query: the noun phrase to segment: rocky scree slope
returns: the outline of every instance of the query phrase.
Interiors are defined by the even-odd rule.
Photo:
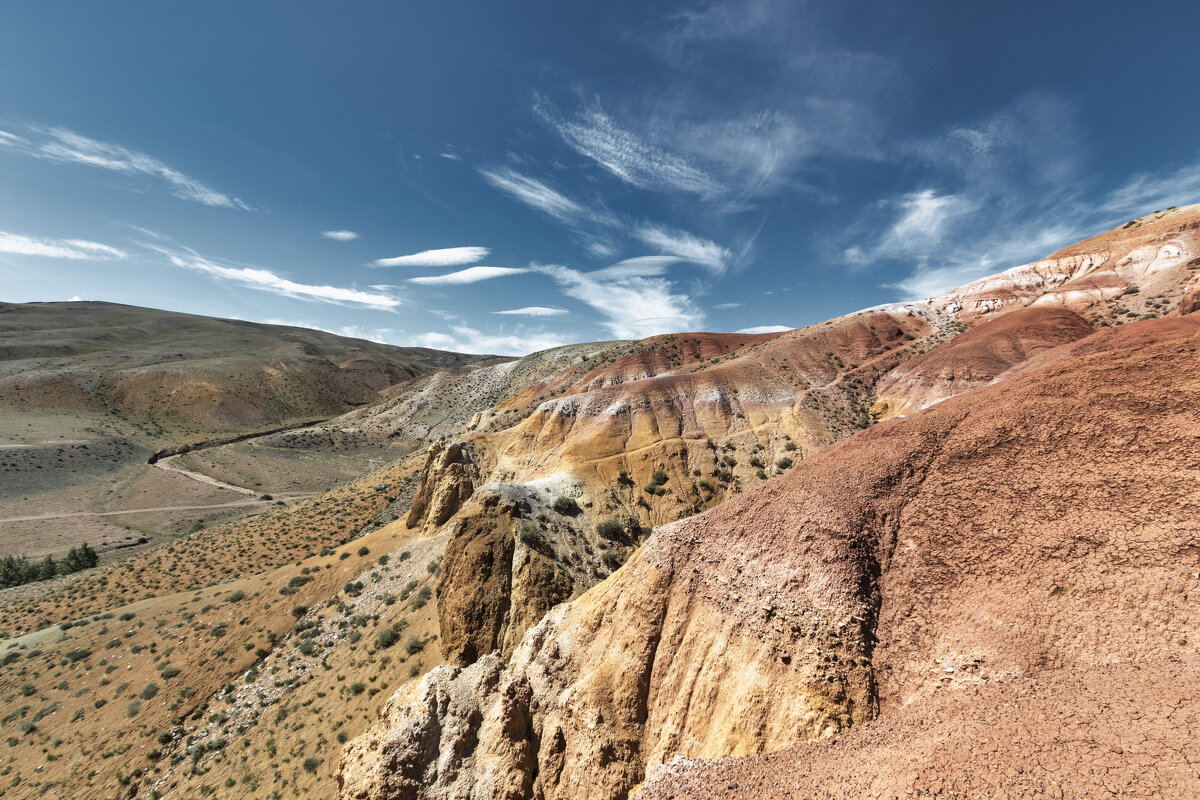
[[[1200,400],[1200,320],[1142,321],[1104,334],[1101,351],[1049,360],[1041,368],[950,400],[913,417],[887,422],[810,457],[786,476],[702,515],[662,528],[609,580],[554,610],[526,634],[507,663],[490,654],[466,669],[442,667],[398,693],[373,729],[346,749],[339,778],[344,798],[451,797],[625,798],[661,765],[686,759],[750,756],[827,738],[875,717],[882,722],[913,704],[942,702],[942,719],[959,696],[1011,724],[1012,716],[993,708],[1009,685],[1031,709],[1062,711],[1028,682],[1044,675],[1051,686],[1078,686],[1072,671],[1106,695],[1081,704],[1079,713],[1125,701],[1118,675],[1144,666],[1147,709],[1169,702],[1182,722],[1195,717],[1194,699],[1177,692],[1162,676],[1191,674],[1200,617],[1189,597],[1200,590],[1194,508],[1200,501],[1193,472],[1200,427],[1192,410]],[[1072,792],[1102,788],[1103,774],[1088,770],[1060,777]],[[1162,783],[1140,789],[1200,788],[1194,772],[1157,774]],[[678,761],[654,791],[688,786],[690,764]],[[1003,772],[1022,748],[1006,746],[978,751]],[[1158,740],[1163,724],[1134,714],[1135,739]],[[760,772],[760,787],[778,782]],[[948,776],[955,763],[933,767]]]

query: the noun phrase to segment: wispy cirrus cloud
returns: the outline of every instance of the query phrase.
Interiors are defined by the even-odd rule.
[[[616,277],[604,270],[585,272],[558,265],[534,265],[532,269],[552,278],[563,293],[594,308],[603,317],[602,326],[617,338],[636,339],[666,333],[697,329],[703,324],[704,316],[687,295],[677,293],[671,282],[660,277],[631,277],[627,275]]]
[[[409,278],[407,282],[422,285],[465,285],[496,278],[523,274],[531,271],[524,268],[513,268],[482,266],[478,266],[440,276],[424,276]]]
[[[510,168],[506,167],[497,169],[479,169],[481,176],[494,187],[509,194],[521,202],[563,222],[574,222],[589,216],[585,208],[536,178],[521,174]]]
[[[540,331],[527,331],[520,329],[513,333],[490,334],[465,325],[453,325],[449,332],[429,332],[411,337],[410,345],[467,353],[509,355],[523,355],[564,345],[569,342],[560,336]]]
[[[608,267],[589,272],[594,278],[610,280],[639,277],[655,277],[663,275],[672,266],[687,260],[676,256],[641,256],[622,260]]]
[[[344,305],[357,305],[384,310],[392,310],[402,305],[402,300],[382,293],[365,292],[351,288],[300,283],[284,277],[270,270],[252,266],[230,266],[218,263],[188,248],[173,250],[143,244],[147,249],[161,254],[174,266],[193,271],[199,272],[249,288],[294,298]]]
[[[375,260],[370,266],[381,267],[441,267],[458,266],[475,263],[484,259],[492,252],[489,248],[474,246],[463,246],[450,248],[433,249],[406,255]]]
[[[582,155],[593,160],[622,180],[639,188],[660,191],[673,191],[703,195],[714,195],[721,190],[720,185],[702,169],[690,163],[683,157],[664,148],[653,145],[640,136],[620,126],[598,106],[584,110],[573,116],[563,116],[547,101],[540,99],[535,105],[535,112],[562,137],[565,142]]]
[[[65,128],[29,125],[26,138],[9,133],[0,137],[0,144],[28,156],[53,162],[76,164],[159,180],[165,183],[174,195],[210,206],[250,210],[249,206],[237,197],[220,192],[149,155],[111,143],[89,138]]]
[[[345,326],[330,326],[326,327],[306,321],[298,321],[276,318],[258,320],[264,324],[315,330],[331,333],[345,337],[370,341],[383,344],[391,343],[388,336],[397,333],[397,329],[391,328],[381,328],[373,329],[355,325]]]
[[[25,235],[0,231],[0,252],[21,255],[30,255],[73,260],[102,260],[123,259],[128,256],[125,251],[100,243],[79,239],[54,239],[30,237]]]
[[[348,230],[330,230],[322,232],[322,236],[328,239],[341,242],[352,241],[358,239],[360,235],[356,232]]]
[[[535,317],[541,318],[562,316],[570,313],[565,309],[557,307],[535,306],[531,306],[521,308],[497,311],[492,312],[493,314],[514,316]]]
[[[1156,173],[1143,173],[1133,176],[1109,195],[1103,203],[1104,210],[1120,215],[1134,217],[1175,205],[1182,205],[1200,201],[1200,162]]]
[[[978,203],[958,194],[940,194],[931,189],[923,189],[905,195],[890,203],[898,214],[876,243],[867,250],[857,243],[843,250],[843,259],[852,266],[866,265],[882,259],[911,258],[926,261],[943,241],[958,218],[977,210]]]
[[[646,244],[678,258],[704,267],[716,275],[722,274],[734,259],[731,251],[709,240],[698,237],[685,231],[671,229],[664,226],[645,224],[635,230],[634,235]]]

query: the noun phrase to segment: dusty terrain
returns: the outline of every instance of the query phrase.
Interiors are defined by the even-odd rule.
[[[500,797],[883,796],[929,793],[1087,796],[1133,784],[1191,797],[1190,695],[1163,687],[1194,678],[1196,617],[1188,600],[1200,568],[1193,545],[1195,362],[1200,300],[1200,209],[1156,213],[1042,260],[927,300],[872,309],[778,335],[692,333],[563,347],[510,362],[424,363],[411,378],[345,351],[328,362],[373,399],[321,423],[145,463],[154,450],[241,432],[155,417],[9,407],[1,422],[15,447],[0,452],[7,476],[53,473],[57,488],[41,493],[10,483],[0,502],[0,531],[16,540],[32,535],[65,550],[80,534],[107,553],[100,568],[2,592],[0,659],[1,783],[12,796],[181,797]],[[279,400],[301,410],[324,378]],[[1055,758],[1087,765],[1064,779]]]
[[[338,414],[381,401],[389,388],[439,370],[465,369],[496,360],[417,348],[394,347],[310,330],[215,319],[97,302],[0,304],[0,555],[57,556],[86,539],[107,558],[128,554],[125,548],[161,544],[199,525],[260,512],[268,503],[246,503],[243,494],[297,497],[318,493],[377,468],[404,454],[403,450],[339,453],[259,448],[253,440],[189,453],[191,469],[239,488],[219,493],[145,466],[152,452],[205,440],[229,438]]]
[[[403,724],[410,707],[400,703],[343,756],[344,797],[441,797],[473,784],[488,797],[625,797],[661,764],[687,758],[748,756],[830,737],[878,716],[881,725],[899,710],[961,694],[1019,732],[1020,718],[986,705],[1012,683],[1017,702],[1056,716],[1065,705],[1030,687],[1029,680],[1047,672],[1051,686],[1085,683],[1104,695],[1077,709],[1083,721],[1105,704],[1128,703],[1128,684],[1114,676],[1145,665],[1143,704],[1175,710],[1171,721],[1145,720],[1128,741],[1154,740],[1156,752],[1185,749],[1191,734],[1174,728],[1197,716],[1196,699],[1169,680],[1192,670],[1200,618],[1188,597],[1197,591],[1196,528],[1185,509],[1200,502],[1192,466],[1198,428],[1191,410],[1200,399],[1200,320],[1154,345],[1156,321],[1131,324],[1093,355],[1070,358],[874,428],[811,457],[786,476],[701,516],[659,529],[623,570],[574,602],[558,607],[524,637],[506,668],[490,656],[464,672],[442,667],[403,697],[417,703],[444,690],[459,703],[426,705],[431,716],[419,729]],[[1141,789],[1186,795],[1200,789],[1200,778],[1184,752],[1164,771],[1128,769],[1123,778],[1162,781]],[[1101,760],[1095,770],[1048,770],[1074,795],[1107,787]],[[454,761],[425,760],[414,744],[431,738],[463,755]],[[675,763],[676,784],[663,777],[655,784],[664,797],[688,783],[687,764]],[[1011,771],[1023,751],[1015,744],[995,750],[996,769]],[[787,762],[776,759],[739,766],[745,776]],[[783,777],[763,771],[751,786],[782,786]],[[455,682],[474,681],[476,700],[453,689]],[[810,796],[839,796],[825,784]],[[1046,767],[1029,781],[1047,781]]]

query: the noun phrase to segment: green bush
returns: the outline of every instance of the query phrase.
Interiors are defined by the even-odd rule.
[[[408,639],[405,645],[406,653],[411,656],[422,651],[425,645],[419,638],[414,635]]]
[[[313,775],[322,762],[321,759],[314,757],[308,757],[303,762],[302,766],[305,771]]]
[[[159,690],[157,683],[151,682],[141,691],[140,696],[142,700],[151,700],[156,696]]]
[[[552,509],[559,514],[566,516],[571,516],[579,513],[580,509],[577,503],[574,499],[564,496],[558,496],[552,504]]]
[[[384,629],[378,633],[375,644],[377,649],[386,649],[396,644],[399,639],[399,635],[390,627]]]
[[[609,540],[616,540],[621,538],[625,532],[624,526],[618,521],[609,519],[601,522],[597,524],[596,529],[597,534],[603,538]]]
[[[607,550],[603,552],[602,561],[609,570],[616,570],[623,562],[621,558],[617,552],[613,550]]]
[[[424,607],[432,595],[432,590],[428,585],[421,588],[411,606],[413,610],[418,610]]]
[[[662,468],[654,471],[651,478],[651,483],[657,485],[663,485],[667,483],[669,478],[666,472]]]

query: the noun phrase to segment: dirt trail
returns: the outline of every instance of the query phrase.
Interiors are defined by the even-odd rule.
[[[253,505],[268,505],[272,501],[265,501],[254,498],[218,504],[204,505],[190,505],[168,506],[101,512],[69,512],[13,517],[0,519],[0,523],[43,520],[66,518],[105,516],[155,512],[200,510],[226,508]],[[313,495],[296,495],[285,498],[289,500],[301,499]]]
[[[156,461],[151,466],[170,472],[176,473],[209,485],[246,495],[257,497],[258,493],[253,490],[223,482],[204,474],[186,470],[170,463],[177,456],[169,456]]]

